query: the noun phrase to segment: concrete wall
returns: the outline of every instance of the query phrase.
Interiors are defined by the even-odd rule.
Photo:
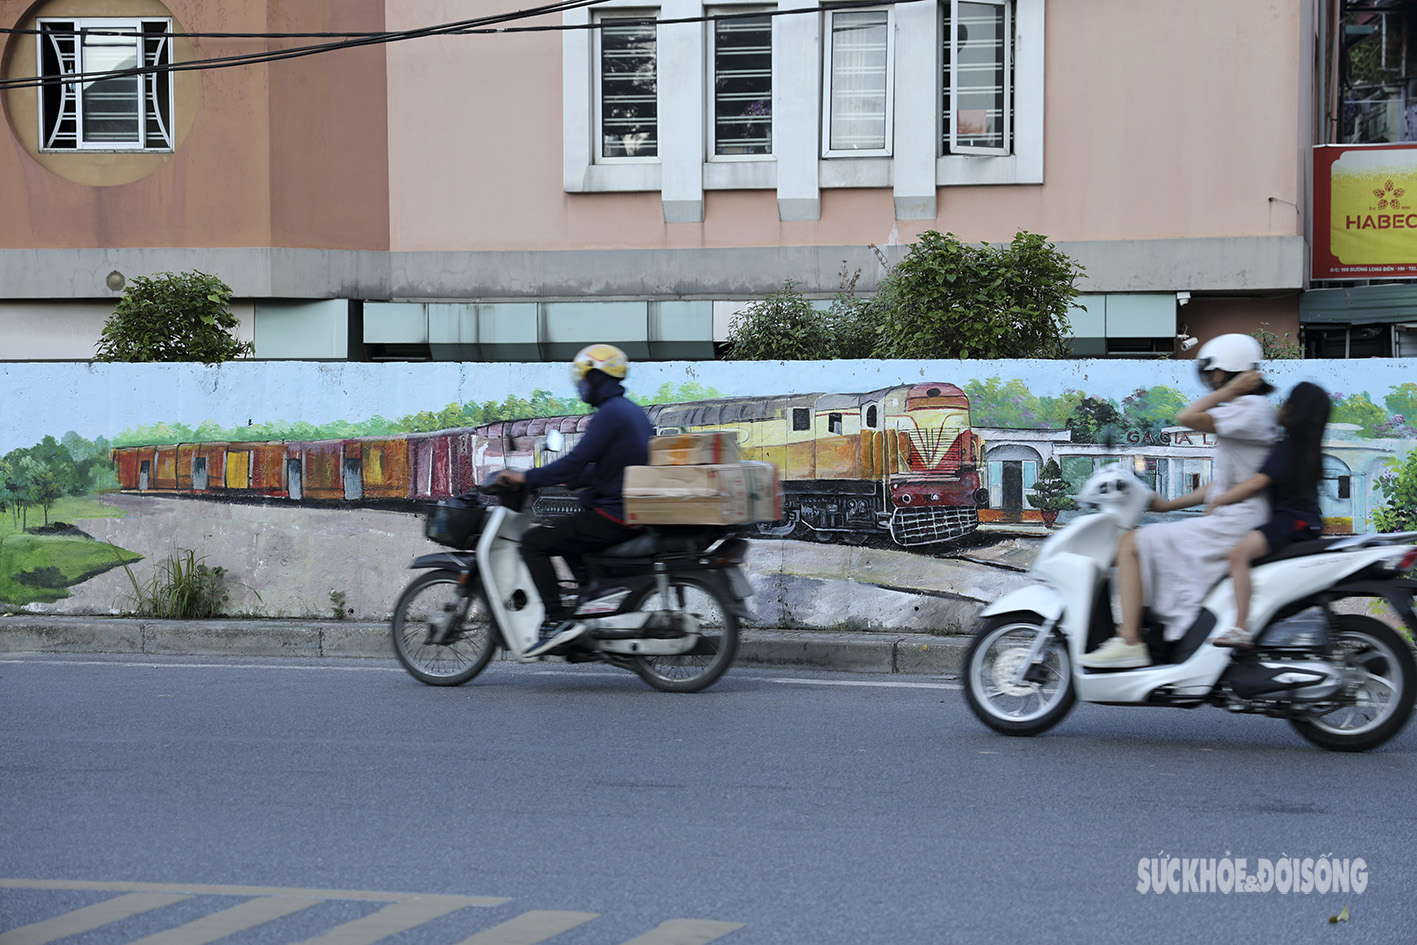
[[[223,365],[0,364],[0,455],[73,431],[90,441],[164,423],[228,428],[267,423],[358,421],[441,410],[445,405],[497,401],[543,389],[561,398],[570,396],[563,364],[384,364],[231,362]],[[233,610],[273,615],[328,615],[331,591],[343,593],[359,618],[386,616],[413,556],[431,549],[414,514],[359,506],[302,508],[280,499],[254,503],[125,494],[106,499],[115,516],[74,522],[90,534],[146,556],[132,570],[140,581],[171,550],[191,549],[231,572]],[[942,629],[967,623],[975,608],[1017,584],[1045,529],[1025,517],[1020,524],[983,527],[960,558],[883,544],[855,546],[788,540],[755,541],[750,563],[761,619],[775,624]],[[989,417],[1012,416],[1018,442],[1046,455],[1105,453],[1104,448],[1070,446],[1067,430],[1025,429],[1015,413],[1020,389],[1036,397],[1061,398],[1075,391],[1120,404],[1140,389],[1170,387],[1183,400],[1203,393],[1190,363],[1162,359],[1146,363],[1106,361],[997,362],[973,361],[778,363],[738,362],[671,362],[634,365],[630,392],[650,397],[664,385],[694,384],[722,397],[821,392],[859,392],[932,381],[996,392],[974,396],[975,428],[993,427],[988,445],[1007,444],[1009,424],[991,423]],[[1417,395],[1407,366],[1398,360],[1270,362],[1265,369],[1281,392],[1306,379],[1352,400],[1362,394],[1376,406],[1365,418],[1370,425],[1390,418],[1383,404],[1393,394]],[[1374,488],[1389,459],[1402,457],[1415,445],[1411,439],[1361,436],[1356,427],[1333,425],[1326,451],[1347,469],[1351,526],[1362,531],[1372,507],[1383,500]],[[30,609],[64,613],[109,613],[123,608],[122,598],[132,590],[127,575],[118,569],[71,588],[69,597]],[[1181,451],[1195,468],[1204,468],[1204,450],[1136,441],[1117,449],[1149,456]]]

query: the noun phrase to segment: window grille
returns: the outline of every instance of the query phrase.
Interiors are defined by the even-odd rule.
[[[657,29],[653,18],[602,18],[599,34],[599,108],[603,158],[654,158],[658,156],[657,118]]]
[[[944,3],[943,98],[944,149],[946,153],[1006,154],[1012,150],[1012,65],[1013,29],[1011,0],[948,0]]]
[[[827,154],[890,154],[893,87],[893,56],[889,10],[860,11],[827,11],[829,48],[826,60],[827,103],[824,135]]]
[[[714,155],[762,155],[772,153],[772,17],[765,16],[719,20],[713,26],[714,112]]]
[[[45,84],[39,92],[42,150],[171,151],[174,147],[172,74],[161,68],[172,64],[171,20],[152,19],[130,20],[84,18],[68,20],[43,19],[39,21],[38,66],[40,77],[55,79],[83,74],[82,81]],[[105,77],[100,73],[120,73],[138,69],[163,70]]]

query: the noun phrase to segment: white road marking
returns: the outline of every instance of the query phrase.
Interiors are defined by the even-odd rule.
[[[133,668],[180,669],[223,669],[301,671],[368,672],[405,673],[399,666],[361,666],[316,664],[304,665],[269,663],[164,663],[141,660],[62,660],[35,658],[31,659],[0,659],[0,665],[113,666]],[[916,682],[885,680],[846,680],[817,677],[790,678],[784,677],[771,677],[760,681],[776,684],[837,686],[865,688],[914,688],[956,690],[963,688],[960,684],[947,682]],[[605,668],[580,667],[573,669],[520,670],[522,674],[544,676],[578,676],[625,677],[623,670]],[[739,679],[755,678],[739,675]]]
[[[130,893],[69,912],[59,916],[0,934],[0,945],[41,945],[74,935],[94,930],[102,926],[190,898],[183,894],[149,893]],[[9,881],[0,881],[1,887]]]

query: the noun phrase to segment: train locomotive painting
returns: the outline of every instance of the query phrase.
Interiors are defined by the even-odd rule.
[[[981,486],[982,443],[971,426],[969,400],[959,387],[945,383],[919,383],[859,393],[820,393],[717,399],[649,406],[647,410],[658,432],[732,431],[743,458],[773,462],[782,473],[784,520],[757,525],[761,535],[860,544],[876,536],[907,548],[938,546],[974,532],[990,492]],[[426,433],[332,440],[125,446],[113,450],[122,492],[203,496],[227,500],[260,499],[310,503],[350,503],[394,507],[468,492],[498,469],[543,465],[559,456],[546,447],[546,433],[554,428],[566,435],[563,450],[572,449],[590,420],[588,414],[503,421]],[[566,509],[572,500],[552,495],[543,499],[537,512],[546,518]]]

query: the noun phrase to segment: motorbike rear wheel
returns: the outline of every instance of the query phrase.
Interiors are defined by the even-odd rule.
[[[699,638],[694,648],[685,654],[633,657],[630,666],[650,686],[665,692],[698,692],[715,683],[734,661],[738,644],[738,618],[732,613],[719,589],[710,582],[694,576],[676,575],[669,578],[667,602],[654,586],[626,605],[627,609],[646,613],[665,612],[672,622],[675,614],[688,614],[696,624]]]
[[[1069,653],[1064,640],[1055,636],[1044,645],[1039,662],[1022,682],[1015,683],[1013,678],[1020,664],[1026,659],[1037,634],[1045,622],[1043,617],[1031,613],[988,618],[982,622],[964,655],[964,691],[969,708],[986,726],[1002,734],[1020,736],[1039,734],[1056,725],[1070,710],[1076,699]]]
[[[393,649],[398,660],[411,675],[425,684],[439,686],[456,686],[471,680],[487,666],[495,653],[496,645],[491,619],[480,589],[475,587],[467,598],[462,595],[457,571],[435,570],[420,575],[407,586],[396,602],[391,622]]]
[[[1340,614],[1334,638],[1334,646],[1345,655],[1347,664],[1363,671],[1354,702],[1336,706],[1320,715],[1290,720],[1301,737],[1327,750],[1355,752],[1377,747],[1399,732],[1410,717],[1417,694],[1417,668],[1410,647],[1402,637],[1381,621],[1365,615]]]

